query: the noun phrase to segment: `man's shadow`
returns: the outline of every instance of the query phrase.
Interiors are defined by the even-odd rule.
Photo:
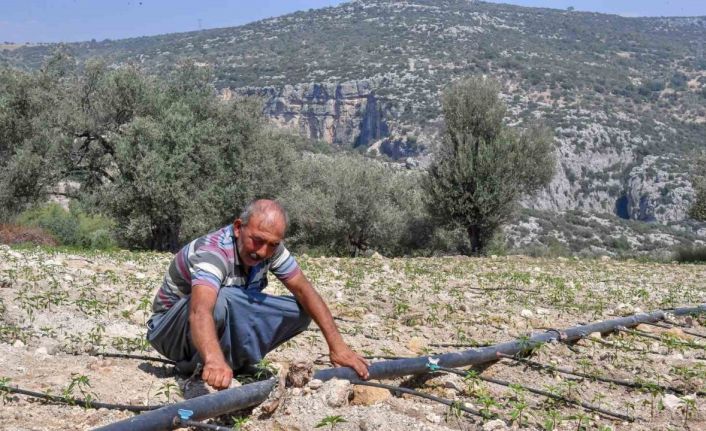
[[[166,378],[177,376],[178,374],[174,365],[168,364],[155,365],[154,363],[146,361],[139,364],[137,368],[144,372],[152,375],[156,377],[161,379]]]

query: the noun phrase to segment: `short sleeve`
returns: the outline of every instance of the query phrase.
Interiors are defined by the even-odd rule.
[[[218,291],[222,285],[227,273],[227,259],[224,253],[218,248],[203,247],[196,250],[189,257],[189,264],[192,286],[199,285],[206,285],[212,287]]]
[[[272,263],[270,270],[279,280],[284,281],[294,277],[301,272],[299,265],[291,254],[282,243],[280,244],[276,250],[272,258]]]

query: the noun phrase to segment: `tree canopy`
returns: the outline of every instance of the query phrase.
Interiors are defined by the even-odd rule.
[[[429,198],[429,208],[441,224],[462,226],[466,231],[470,240],[472,253],[481,253],[493,233],[503,224],[509,221],[521,196],[533,193],[550,182],[554,172],[554,162],[552,137],[548,130],[538,125],[531,125],[523,130],[512,129],[502,123],[507,109],[499,97],[499,84],[489,79],[471,77],[458,81],[444,91],[442,100],[445,129],[443,137],[428,171],[429,175],[425,185]]]

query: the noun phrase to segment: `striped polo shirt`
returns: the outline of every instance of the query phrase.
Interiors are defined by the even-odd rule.
[[[271,271],[279,280],[286,281],[299,273],[300,269],[295,259],[281,242],[271,258],[263,260],[247,272],[240,261],[236,249],[232,223],[218,230],[194,240],[182,248],[174,257],[165,275],[163,282],[154,299],[152,309],[155,314],[166,311],[183,297],[190,295],[192,285],[206,285],[218,290],[222,288],[234,288],[263,290],[267,285],[267,272]]]

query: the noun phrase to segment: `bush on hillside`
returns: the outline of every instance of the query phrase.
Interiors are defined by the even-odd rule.
[[[38,227],[21,226],[14,224],[0,224],[0,244],[14,245],[17,244],[30,244],[48,246],[55,246],[59,244],[54,237],[46,230]]]
[[[706,263],[706,246],[699,247],[681,247],[676,249],[674,253],[674,260],[681,263]]]
[[[115,224],[112,220],[104,216],[87,214],[73,204],[68,211],[56,203],[49,203],[28,210],[19,215],[16,219],[16,224],[29,228],[38,228],[50,233],[62,245],[72,246],[95,249],[105,249],[115,247],[116,243],[112,234]]]

